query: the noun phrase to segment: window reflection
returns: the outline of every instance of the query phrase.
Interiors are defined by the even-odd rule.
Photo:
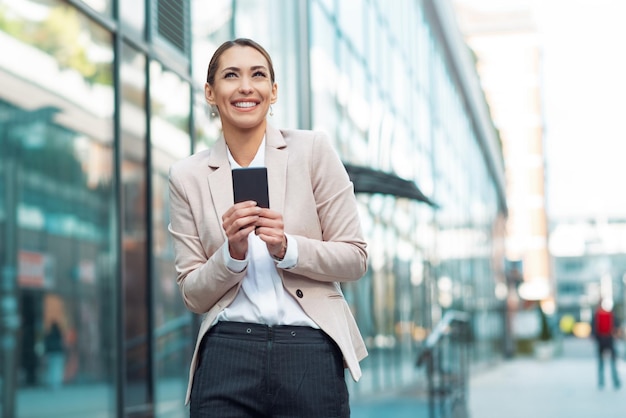
[[[3,277],[3,299],[12,301],[15,311],[3,309],[2,318],[19,317],[19,329],[5,326],[1,330],[3,342],[1,358],[14,360],[15,369],[1,368],[3,399],[15,399],[15,416],[65,417],[76,414],[112,416],[114,409],[113,391],[115,354],[114,322],[116,279],[112,266],[116,265],[113,230],[114,220],[112,129],[113,108],[111,36],[64,2],[5,1],[0,12],[0,42],[3,46],[0,62],[0,148],[0,263],[3,271],[15,272]],[[64,390],[81,384],[92,400],[89,404],[65,403],[60,409],[53,396],[42,396],[53,387]]]
[[[113,5],[112,0],[81,0],[93,9],[98,12],[110,16],[112,13],[112,9]],[[133,3],[128,1],[120,1],[120,3]],[[135,0],[134,2],[140,2]]]
[[[124,356],[125,384],[128,389],[128,395],[124,399],[125,409],[145,410],[150,407],[149,383],[151,379],[150,372],[150,327],[146,305],[149,298],[147,240],[148,219],[147,212],[147,177],[145,91],[146,87],[145,76],[146,61],[144,56],[124,43],[121,53],[120,79],[122,96],[120,113],[121,133],[120,141],[121,153],[120,172],[122,216],[122,262],[124,345]]]
[[[118,4],[120,17],[123,23],[128,25],[138,33],[143,33],[145,26],[145,0],[137,0],[133,1],[119,1]]]
[[[189,128],[190,102],[190,86],[173,73],[167,71],[157,63],[151,63],[152,118],[150,124],[151,133],[152,191],[152,232],[154,316],[155,365],[157,416],[165,416],[175,406],[182,411],[185,395],[188,375],[187,371],[190,358],[194,331],[191,313],[184,307],[176,281],[176,274],[174,267],[173,243],[167,229],[169,218],[168,172],[170,167],[174,162],[187,156],[191,150],[191,142]]]

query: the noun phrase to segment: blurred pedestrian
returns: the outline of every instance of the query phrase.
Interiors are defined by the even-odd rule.
[[[267,115],[278,96],[271,57],[263,47],[250,39],[237,39],[223,43],[215,52],[209,64],[205,92],[206,100],[220,119],[223,133],[211,149],[197,153],[173,165],[170,171],[170,231],[174,239],[177,280],[186,306],[193,312],[204,314],[193,357],[187,398],[192,418],[225,417],[252,417],[347,418],[350,414],[344,366],[357,381],[361,374],[359,363],[368,353],[338,282],[358,280],[366,272],[367,254],[352,184],[342,163],[325,134],[306,130],[279,130],[267,123]],[[262,208],[250,200],[234,204],[231,171],[244,167],[267,167],[270,208]]]
[[[606,300],[601,300],[597,307],[593,317],[592,326],[592,331],[597,345],[598,367],[598,385],[601,390],[604,386],[604,360],[607,353],[609,357],[611,373],[614,388],[619,389],[621,385],[616,365],[617,357],[615,347],[615,337],[619,330],[619,325],[614,315],[611,302]]]
[[[44,338],[44,346],[47,366],[46,373],[48,386],[54,389],[57,389],[62,386],[64,380],[65,362],[65,345],[62,331],[60,326],[55,320],[50,326],[50,327]]]

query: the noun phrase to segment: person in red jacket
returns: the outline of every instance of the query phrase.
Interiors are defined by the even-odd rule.
[[[592,323],[592,330],[597,344],[598,366],[598,385],[601,390],[604,386],[604,357],[607,352],[610,356],[610,360],[612,377],[614,388],[618,390],[621,385],[616,366],[616,352],[614,344],[614,338],[619,330],[619,326],[613,313],[611,303],[607,301],[601,301],[595,311]]]

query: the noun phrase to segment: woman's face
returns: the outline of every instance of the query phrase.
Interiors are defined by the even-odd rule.
[[[264,56],[254,48],[245,46],[234,46],[223,52],[219,60],[219,65],[215,75],[214,85],[205,84],[205,95],[208,103],[218,108],[223,128],[250,129],[265,123],[266,118],[270,105],[276,102],[277,96],[277,84],[271,81],[269,65]]]

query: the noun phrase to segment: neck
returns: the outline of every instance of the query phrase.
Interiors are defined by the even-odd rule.
[[[265,124],[249,129],[240,129],[232,127],[223,127],[223,133],[224,137],[231,154],[237,163],[243,167],[248,167],[256,155],[265,134]]]

